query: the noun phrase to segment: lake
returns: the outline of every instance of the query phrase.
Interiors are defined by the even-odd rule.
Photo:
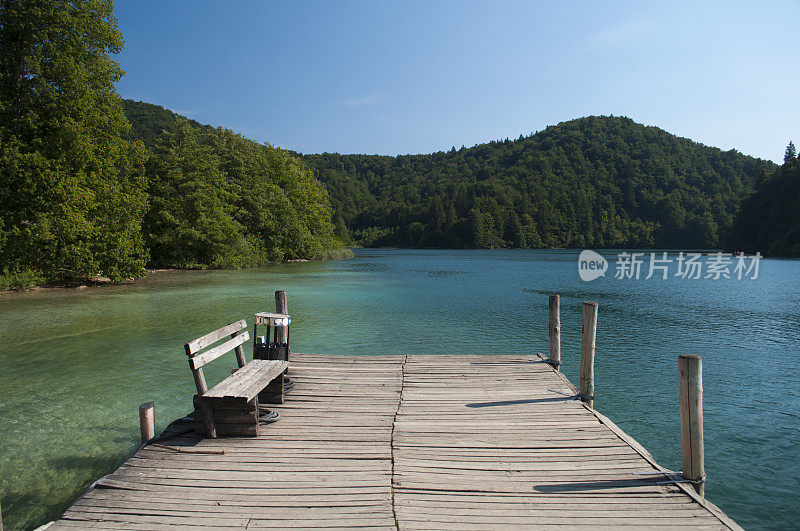
[[[139,445],[138,405],[154,399],[157,431],[190,410],[194,385],[183,350],[183,342],[242,317],[251,325],[254,312],[274,310],[274,290],[287,290],[293,352],[368,354],[466,353],[491,355],[548,352],[548,293],[560,293],[562,312],[562,371],[576,384],[578,377],[582,301],[598,301],[595,407],[644,445],[664,467],[681,469],[677,357],[686,352],[704,357],[704,391],[707,497],[746,528],[792,527],[800,521],[800,260],[761,259],[758,278],[685,279],[674,275],[678,266],[671,262],[667,280],[658,273],[646,280],[646,262],[640,279],[614,279],[615,250],[601,252],[610,260],[607,275],[587,283],[578,276],[578,251],[437,251],[361,249],[351,260],[295,263],[248,271],[159,271],[132,285],[49,290],[0,295],[0,496],[6,529],[30,529],[57,517],[91,482],[115,469]],[[206,374],[212,383],[221,379],[234,363],[232,353],[228,363],[212,364]]]

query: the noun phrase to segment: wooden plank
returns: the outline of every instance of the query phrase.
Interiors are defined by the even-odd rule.
[[[259,312],[255,314],[255,320],[257,325],[268,325],[276,319],[285,319],[290,318],[290,315],[284,313],[268,312]]]
[[[282,493],[270,494],[234,495],[230,494],[223,500],[218,500],[218,493],[200,492],[189,500],[183,497],[179,493],[166,491],[155,492],[131,490],[99,489],[94,497],[85,499],[102,503],[106,501],[124,503],[129,500],[134,501],[153,501],[167,503],[178,502],[199,505],[242,506],[262,506],[266,505],[291,507],[322,506],[329,504],[333,506],[371,506],[376,504],[380,505],[391,499],[391,495],[388,491],[383,493],[335,493],[317,494],[299,493],[295,496],[288,496]]]
[[[217,358],[235,349],[236,347],[241,345],[249,339],[249,332],[246,331],[221,344],[200,354],[196,354],[189,358],[190,367],[194,370],[198,369]]]
[[[90,500],[83,500],[73,506],[72,510],[76,513],[107,515],[137,515],[184,516],[190,518],[201,516],[221,518],[268,518],[278,520],[326,520],[336,517],[349,517],[362,518],[379,515],[386,517],[391,515],[391,510],[387,507],[375,506],[345,507],[292,507],[290,511],[270,506],[262,506],[194,505],[190,503],[184,503],[179,506],[169,502],[146,502],[100,503]]]
[[[188,354],[192,355],[206,347],[216,342],[221,339],[247,327],[246,320],[239,320],[191,341],[187,342],[185,346]]]
[[[288,365],[286,361],[270,360],[252,360],[245,367],[240,369],[214,387],[203,395],[203,399],[241,399],[247,401],[252,399],[272,380],[282,374]]]

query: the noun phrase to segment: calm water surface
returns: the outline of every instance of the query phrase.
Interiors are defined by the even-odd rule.
[[[547,293],[561,293],[563,371],[576,383],[579,363],[581,303],[593,299],[600,304],[597,344],[595,407],[640,441],[664,467],[680,470],[680,422],[677,401],[677,356],[686,352],[704,356],[707,497],[746,528],[796,527],[800,521],[800,261],[762,260],[758,280],[619,280],[604,277],[588,284],[577,277],[577,251],[428,251],[358,250],[355,259],[321,263],[299,263],[249,271],[157,272],[135,285],[0,295],[0,496],[5,527],[28,530],[57,516],[95,479],[113,470],[138,445],[138,404],[155,399],[157,430],[189,411],[194,387],[182,347],[184,342],[236,319],[274,308],[274,290],[287,289],[292,317],[292,349],[297,352],[377,354],[456,353],[482,354],[547,352]],[[209,380],[220,380],[230,368],[224,363],[210,365]]]

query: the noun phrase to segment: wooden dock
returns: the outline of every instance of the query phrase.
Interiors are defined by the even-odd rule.
[[[257,438],[202,438],[186,435],[143,448],[70,507],[49,529],[152,529],[164,527],[275,528],[508,529],[557,526],[572,529],[697,527],[740,529],[716,507],[700,498],[688,484],[664,484],[676,476],[658,466],[645,450],[610,421],[571,396],[578,391],[539,356],[456,356],[440,355],[384,356],[331,356],[292,354],[290,374],[296,385],[284,404],[275,407],[282,417]]]

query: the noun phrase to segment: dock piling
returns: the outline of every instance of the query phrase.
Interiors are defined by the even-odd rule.
[[[681,422],[682,456],[683,474],[684,478],[691,482],[694,488],[700,496],[704,496],[705,477],[704,460],[703,410],[702,401],[702,357],[695,355],[679,355],[679,395]]]
[[[289,326],[275,326],[275,341],[277,345],[285,345],[285,347],[279,347],[284,353],[282,359],[289,361],[289,349],[288,345],[289,339]],[[288,308],[286,291],[280,290],[275,291],[276,313],[283,314],[288,314]]]
[[[154,402],[150,401],[140,405],[139,410],[141,441],[144,445],[155,437],[154,414]]]
[[[276,309],[276,313],[284,314],[288,314],[288,309],[286,291],[279,290],[275,292]],[[287,343],[288,339],[288,326],[276,326],[277,332],[277,343],[282,344]]]
[[[551,365],[558,371],[560,367],[561,346],[560,341],[560,295],[549,295],[549,325],[550,353],[549,360]]]
[[[583,402],[587,404],[590,408],[593,407],[594,391],[594,363],[596,340],[596,328],[598,312],[598,304],[595,302],[584,302],[583,307],[582,332],[580,373],[580,397]]]

